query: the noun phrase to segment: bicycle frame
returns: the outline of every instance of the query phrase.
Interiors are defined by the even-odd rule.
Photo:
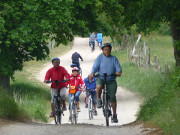
[[[70,110],[71,118],[71,123],[74,124],[74,123],[77,124],[78,117],[77,106],[75,98],[75,93],[77,92],[73,93],[70,94],[72,94],[71,99],[71,104],[70,102],[71,106]],[[77,87],[76,86],[76,88],[77,88]]]
[[[53,116],[56,124],[61,124],[62,118],[62,114],[64,116],[62,108],[62,102],[60,94],[60,91],[58,89],[58,83],[63,82],[67,82],[64,80],[60,81],[56,80],[54,81],[49,81],[46,83],[56,83],[56,87],[57,91],[58,91],[56,95],[54,95],[54,101],[53,112]]]
[[[103,114],[106,119],[106,126],[109,126],[109,117],[112,116],[111,109],[110,97],[108,92],[107,89],[106,83],[104,84],[103,95],[103,103],[102,108]],[[105,83],[106,81],[108,76],[107,73],[103,73],[105,74],[101,77],[104,77]],[[115,76],[113,75],[115,74],[111,75],[111,76]],[[99,77],[98,75],[97,77]]]
[[[93,104],[91,91],[95,91],[90,89],[89,90],[90,94],[88,98],[88,108],[89,118],[90,120],[93,119],[94,113],[94,108]]]

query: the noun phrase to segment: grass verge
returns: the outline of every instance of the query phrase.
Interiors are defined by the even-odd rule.
[[[144,39],[151,42],[150,46],[152,53],[161,58],[164,64],[167,62],[173,63],[171,65],[171,72],[167,74],[163,74],[157,71],[152,68],[147,69],[143,68],[138,68],[134,63],[130,63],[127,59],[127,55],[126,50],[119,51],[117,52],[113,52],[113,56],[114,55],[120,60],[123,71],[122,77],[117,79],[119,85],[126,88],[130,90],[138,93],[142,96],[144,101],[140,108],[138,115],[138,120],[149,121],[154,123],[161,128],[162,128],[165,133],[170,134],[177,135],[175,134],[180,134],[179,126],[180,120],[180,85],[180,69],[176,69],[172,66],[174,66],[174,59],[172,45],[170,47],[170,37],[166,36],[161,36],[157,37],[147,37]],[[152,44],[156,41],[156,45]]]

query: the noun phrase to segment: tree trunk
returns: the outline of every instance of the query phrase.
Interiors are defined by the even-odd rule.
[[[2,88],[6,89],[8,92],[9,94],[10,90],[10,77],[8,76],[4,76],[0,75],[0,86],[2,86]]]
[[[174,48],[174,55],[176,62],[176,66],[180,66],[180,22],[175,21],[177,22],[175,23],[172,19],[170,25],[171,23],[171,29],[173,41],[174,46],[173,44]]]

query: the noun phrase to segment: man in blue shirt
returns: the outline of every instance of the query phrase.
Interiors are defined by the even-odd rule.
[[[97,100],[97,93],[95,89],[96,89],[96,78],[93,77],[92,79],[88,74],[88,77],[85,78],[84,81],[86,88],[86,103],[89,103],[88,102],[88,98],[90,95],[91,93],[92,99],[92,100],[94,107],[94,115],[97,116],[98,114],[96,110]],[[86,106],[87,109],[88,105],[88,104]]]
[[[97,88],[96,86],[97,91],[98,103],[97,107],[100,108],[101,108],[102,104],[101,96],[102,90],[103,85],[106,83],[107,88],[108,91],[110,95],[110,99],[113,112],[113,117],[112,119],[114,123],[117,123],[118,121],[116,112],[117,104],[116,99],[117,85],[116,78],[115,76],[111,76],[109,75],[115,74],[120,77],[122,73],[122,69],[118,60],[116,57],[111,55],[111,51],[112,47],[110,43],[105,43],[102,47],[103,54],[99,55],[96,59],[92,68],[92,70],[90,75],[91,79],[97,71],[99,73],[101,77],[99,78],[98,78],[96,82]],[[107,76],[106,82],[105,81],[103,77],[104,73],[107,73],[108,78]]]

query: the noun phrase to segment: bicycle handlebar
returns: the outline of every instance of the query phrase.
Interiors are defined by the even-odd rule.
[[[108,77],[112,76],[116,77],[118,75],[115,74],[107,75],[107,73],[102,74],[104,75],[96,74],[98,75],[94,75],[94,77]]]
[[[51,81],[53,80],[46,82],[48,83],[56,83],[57,84],[61,82],[68,82],[70,80],[65,80],[57,81],[59,80]]]

